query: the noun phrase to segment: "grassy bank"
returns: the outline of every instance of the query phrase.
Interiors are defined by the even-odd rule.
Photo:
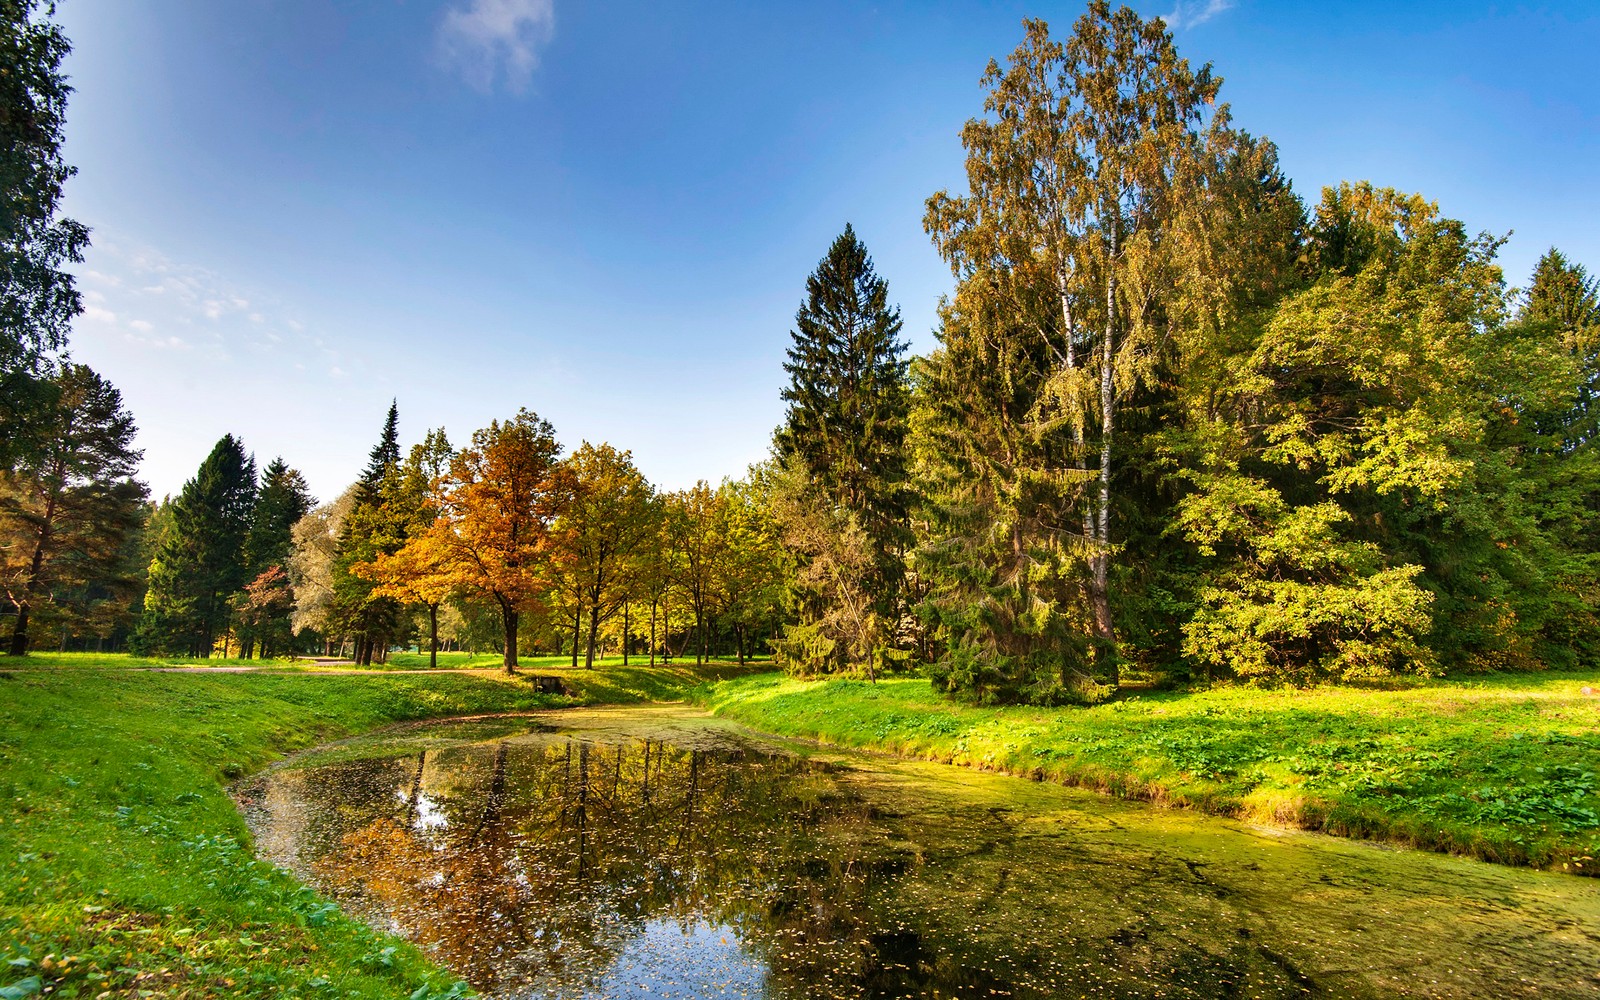
[[[736,673],[728,667],[567,671],[574,698],[540,694],[523,681],[490,674],[396,672],[383,675],[329,675],[291,669],[208,675],[127,670],[155,664],[79,656],[0,659],[0,935],[0,996],[99,996],[416,997],[450,997],[455,985],[408,945],[346,918],[294,879],[251,857],[246,829],[223,788],[229,780],[260,768],[283,753],[402,720],[591,703],[680,697],[689,687]]]
[[[953,704],[934,694],[924,679],[804,682],[768,675],[727,681],[700,696],[713,711],[765,731],[1048,779],[1121,796],[1258,822],[1292,826],[1583,874],[1600,875],[1600,698],[1580,690],[1600,683],[1595,672],[1498,675],[1459,681],[1423,682],[1391,690],[1219,688],[1205,691],[1148,693],[1088,709],[975,708]]]

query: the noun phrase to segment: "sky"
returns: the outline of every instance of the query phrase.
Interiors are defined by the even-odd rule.
[[[66,158],[81,171],[68,186],[66,212],[94,230],[79,278],[87,309],[74,328],[70,353],[118,385],[138,424],[144,476],[156,496],[177,492],[223,433],[238,435],[262,465],[279,455],[304,473],[316,497],[330,501],[361,471],[393,398],[405,445],[442,426],[454,442],[524,406],[550,421],[569,450],[585,439],[628,449],[649,479],[667,490],[736,475],[763,456],[781,415],[782,362],[806,277],[848,221],[869,248],[916,354],[933,350],[937,303],[952,281],[921,227],[925,199],[940,189],[965,190],[960,126],[982,111],[981,71],[1021,42],[1023,17],[1044,17],[1063,36],[1082,9],[1078,3],[672,2],[668,0],[65,0],[58,16],[73,44]],[[1166,0],[1133,6],[1168,19],[1183,57],[1215,66],[1239,127],[1277,142],[1283,167],[1304,198],[1342,180],[1365,180],[1423,194],[1471,230],[1510,235],[1501,255],[1510,284],[1521,284],[1548,246],[1600,271],[1600,99],[1591,68],[1600,44],[1600,5]]]

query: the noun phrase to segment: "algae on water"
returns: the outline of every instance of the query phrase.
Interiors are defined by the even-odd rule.
[[[238,790],[263,855],[293,869],[356,914],[407,936],[489,996],[1110,997],[1574,997],[1600,994],[1600,887],[1595,882],[1243,825],[1099,798],[1053,785],[767,739],[685,709],[596,710],[412,729],[301,758]]]

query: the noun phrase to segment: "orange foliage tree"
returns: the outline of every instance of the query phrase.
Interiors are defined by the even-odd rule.
[[[397,598],[429,603],[429,597],[459,590],[477,593],[497,605],[504,625],[505,671],[516,672],[519,616],[540,601],[552,585],[562,549],[552,525],[568,505],[573,491],[570,472],[557,461],[561,450],[550,424],[524,408],[514,418],[475,432],[470,446],[455,454],[436,491],[437,517],[392,557],[380,557],[372,569]]]

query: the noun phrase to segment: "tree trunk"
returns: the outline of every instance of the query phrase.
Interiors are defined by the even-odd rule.
[[[515,674],[518,665],[517,654],[519,617],[517,609],[502,601],[502,614],[504,627],[505,647],[503,660],[505,672],[509,674]]]
[[[578,658],[581,641],[580,637],[582,616],[581,599],[575,604],[574,617],[574,625],[572,635],[573,643],[571,655],[571,664],[574,669],[578,666]]]
[[[438,603],[429,603],[430,627],[430,669],[437,669],[438,641]]]
[[[598,601],[591,605],[589,617],[589,624],[585,662],[586,669],[593,669],[594,663],[598,629]]]
[[[624,604],[624,624],[622,636],[622,652],[623,666],[627,666],[629,662],[630,616],[630,608],[629,604],[625,599]]]
[[[656,663],[657,650],[656,643],[656,635],[657,631],[656,622],[658,598],[653,598],[651,602],[650,627],[649,665],[653,667]]]
[[[1110,664],[1110,680],[1114,685],[1118,682],[1114,633],[1108,594],[1110,478],[1113,445],[1115,396],[1114,387],[1116,292],[1115,278],[1108,275],[1106,287],[1107,314],[1100,373],[1101,430],[1102,434],[1094,533],[1095,552],[1090,561],[1091,576],[1090,593],[1098,651]],[[1114,255],[1117,249],[1115,239],[1111,249]]]
[[[10,656],[21,656],[26,654],[28,646],[28,625],[30,608],[28,602],[24,601],[17,604],[18,611],[10,646]]]

